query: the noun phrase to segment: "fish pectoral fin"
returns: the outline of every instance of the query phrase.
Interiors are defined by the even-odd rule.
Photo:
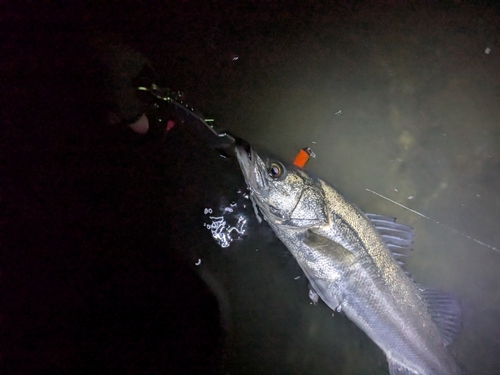
[[[418,375],[418,374],[405,367],[400,364],[393,361],[388,358],[387,358],[389,370],[390,375]]]
[[[445,346],[449,345],[456,337],[460,333],[462,325],[462,313],[460,303],[457,297],[452,294],[429,288],[422,288],[422,295],[426,301],[428,306],[428,311],[436,324],[441,334]]]
[[[329,308],[339,311],[339,306],[342,302],[342,293],[339,289],[338,282],[349,267],[354,263],[355,259],[354,255],[348,250],[341,245],[309,230],[308,230],[303,240],[304,245],[308,247],[310,252],[314,254],[315,261],[311,262],[300,262],[299,264],[309,280],[310,286]],[[318,263],[322,263],[321,272],[315,267]],[[309,294],[311,299],[315,297],[313,292]],[[326,270],[327,275],[323,274]]]
[[[309,283],[309,297],[312,303],[316,306],[318,303],[320,297],[318,293],[316,291],[314,287]]]
[[[343,277],[344,273],[354,264],[355,256],[341,245],[315,233],[308,229],[303,240],[304,245],[308,247],[310,252],[314,255],[315,260],[312,262],[299,262],[300,265],[307,277],[312,288],[331,309],[339,311],[339,307],[342,302],[342,292],[339,288],[339,282]],[[321,270],[315,268],[317,264],[321,264]]]
[[[313,304],[317,306],[319,296],[323,302],[333,310],[337,310],[342,301],[338,295],[336,287],[331,283],[329,283],[324,280],[314,277],[311,269],[304,265],[301,266],[310,283],[309,288],[309,297]]]
[[[320,235],[308,229],[303,241],[305,245],[315,250],[319,254],[325,257],[325,259],[335,263],[337,266],[333,267],[336,269],[344,268],[351,265],[355,262],[355,256],[347,249],[340,244]]]

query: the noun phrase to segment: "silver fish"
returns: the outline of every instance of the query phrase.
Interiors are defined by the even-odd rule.
[[[396,223],[395,219],[383,216],[366,214],[349,202],[332,187],[322,180],[311,176],[302,170],[295,168],[286,168],[281,162],[261,157],[250,147],[236,146],[236,154],[258,216],[257,208],[276,234],[293,255],[304,272],[314,290],[331,309],[341,311],[370,337],[386,353],[390,375],[450,375],[463,374],[446,347],[461,330],[461,315],[459,302],[451,295],[419,286],[409,277],[399,263],[411,249],[413,234],[411,227]]]

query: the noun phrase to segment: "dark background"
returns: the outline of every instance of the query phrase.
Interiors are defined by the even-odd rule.
[[[203,34],[210,18],[198,4],[188,2],[175,9],[168,2],[145,6],[138,3],[115,3],[103,6],[57,6],[33,3],[2,9],[2,72],[2,210],[2,374],[193,373],[221,373],[221,351],[223,334],[217,303],[213,295],[188,264],[191,243],[179,243],[171,232],[192,225],[189,218],[193,205],[223,181],[216,176],[211,182],[196,180],[197,171],[221,159],[211,150],[178,124],[166,137],[139,137],[122,124],[111,125],[107,120],[112,101],[106,84],[110,74],[99,61],[107,43],[124,43],[147,54],[158,51],[149,56],[157,65],[161,81],[203,95],[207,92],[192,90],[197,86],[210,85],[190,59],[196,60],[198,37]],[[208,237],[196,240],[202,230],[192,232],[195,246]],[[182,65],[189,65],[196,76],[189,76]],[[239,174],[235,166],[231,173]]]

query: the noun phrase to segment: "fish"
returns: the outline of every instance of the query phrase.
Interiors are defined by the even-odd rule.
[[[412,279],[404,267],[404,259],[412,249],[413,231],[411,227],[396,222],[395,218],[372,214],[366,214],[349,201],[328,183],[304,170],[268,157],[261,157],[249,144],[236,144],[235,152],[259,221],[263,218],[295,258],[309,281],[312,293],[311,300],[316,294],[331,309],[343,313],[372,339],[385,353],[390,375],[458,375],[463,373],[447,347],[461,331],[461,304],[454,295],[421,286]]]

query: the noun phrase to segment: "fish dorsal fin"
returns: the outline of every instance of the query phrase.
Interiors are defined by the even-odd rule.
[[[370,220],[382,237],[383,240],[393,253],[397,253],[402,256],[408,255],[411,250],[414,235],[413,228],[409,226],[395,222],[396,218],[373,214],[365,214]]]
[[[442,336],[444,345],[449,345],[459,333],[461,329],[462,320],[460,303],[456,297],[451,294],[433,289],[420,287],[423,296],[427,303],[428,309]],[[410,277],[409,273],[405,269],[404,258],[411,254],[414,234],[412,227],[395,222],[396,218],[373,214],[366,214],[378,232],[398,263]],[[405,369],[395,365],[394,374],[411,374]]]
[[[393,255],[398,264],[400,265],[408,276],[411,276],[405,268],[406,266],[404,259],[411,254],[414,234],[412,227],[395,222],[396,218],[367,213],[366,215],[377,230],[381,236],[384,242]]]
[[[421,288],[421,293],[427,303],[429,312],[437,326],[442,336],[444,345],[446,346],[450,344],[460,332],[462,327],[462,313],[460,303],[457,297],[450,293],[444,292],[430,288]]]

